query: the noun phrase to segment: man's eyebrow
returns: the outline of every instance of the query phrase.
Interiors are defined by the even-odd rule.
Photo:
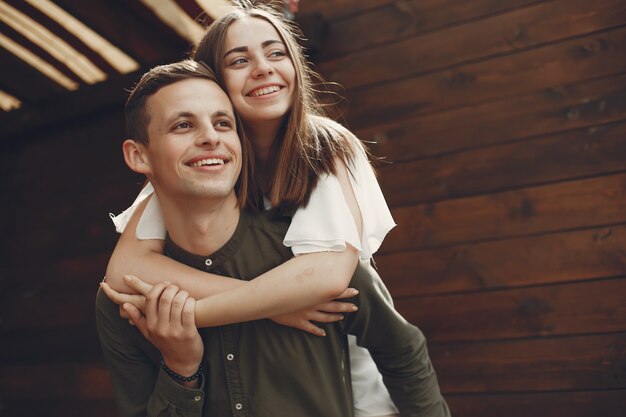
[[[224,54],[224,58],[230,54],[232,53],[239,52],[247,52],[249,47],[245,46],[239,46],[241,47],[236,47],[231,49]],[[273,40],[267,40],[261,43],[261,46],[264,48],[270,45],[277,43],[284,44],[281,40],[275,40],[271,39]]]
[[[167,124],[171,123],[180,118],[189,118],[194,116],[194,114],[188,111],[179,111],[179,112],[172,114],[168,116],[164,119]]]
[[[233,120],[235,120],[234,115],[230,112],[226,110],[221,110],[213,113],[213,117],[227,117]]]

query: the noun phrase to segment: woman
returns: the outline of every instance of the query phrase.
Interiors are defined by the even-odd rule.
[[[114,220],[119,230],[125,229],[111,258],[107,272],[107,282],[115,289],[124,291],[122,274],[133,274],[155,283],[166,280],[174,281],[196,298],[210,297],[196,303],[196,321],[199,327],[219,325],[269,317],[276,321],[322,335],[323,331],[308,321],[334,321],[337,317],[313,307],[338,297],[353,295],[346,289],[359,258],[369,259],[394,224],[360,142],[342,126],[325,117],[313,89],[310,70],[288,24],[269,10],[257,7],[243,7],[212,24],[194,52],[194,59],[205,62],[214,69],[242,122],[244,132],[254,144],[255,178],[270,207],[282,213],[295,213],[284,243],[299,256],[247,283],[223,277],[205,274],[177,263],[161,254],[165,233],[155,197],[148,199],[152,187],[146,187],[132,207]],[[396,412],[370,356],[351,339],[350,349],[356,416],[390,415]],[[333,303],[320,308],[332,311],[344,311]],[[295,316],[282,314],[299,311]],[[255,286],[252,292],[245,286]]]

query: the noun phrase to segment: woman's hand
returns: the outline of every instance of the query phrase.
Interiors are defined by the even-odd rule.
[[[326,334],[324,330],[312,322],[325,323],[337,322],[345,317],[340,313],[353,313],[359,309],[355,304],[344,301],[330,301],[316,306],[291,313],[276,316],[269,318],[276,323],[295,328],[319,336],[325,336]],[[337,299],[342,299],[351,298],[357,295],[358,291],[352,288],[347,288]]]
[[[107,296],[112,301],[120,307],[120,315],[124,318],[129,318],[122,306],[127,303],[132,305],[145,314],[145,307],[146,297],[150,292],[154,286],[143,281],[137,277],[129,275],[125,275],[123,278],[125,284],[135,292],[131,294],[123,293],[114,290],[105,282],[101,282],[100,286]]]

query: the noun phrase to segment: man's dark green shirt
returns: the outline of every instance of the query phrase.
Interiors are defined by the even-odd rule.
[[[199,389],[187,389],[177,384],[160,369],[161,354],[138,331],[119,316],[117,307],[100,291],[97,297],[96,308],[98,330],[121,416],[180,416],[233,417],[237,416],[274,417],[344,417],[353,415],[350,369],[346,334],[356,335],[358,344],[369,350],[402,417],[423,416],[449,416],[448,408],[440,393],[436,377],[429,358],[423,334],[399,315],[394,309],[387,291],[373,268],[366,262],[360,262],[349,286],[359,289],[359,295],[351,300],[359,306],[359,312],[348,314],[341,322],[322,325],[328,336],[318,337],[265,319],[200,330],[205,347],[203,384]],[[188,253],[167,239],[165,254],[196,269],[249,281],[291,258],[293,254],[282,243],[289,224],[285,219],[270,219],[270,214],[243,211],[234,235],[220,250],[209,256],[199,256]]]

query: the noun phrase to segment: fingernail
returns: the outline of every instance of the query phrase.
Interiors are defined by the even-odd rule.
[[[128,275],[124,275],[123,278],[123,280],[127,282],[131,281],[132,278]]]
[[[341,320],[345,318],[343,317],[345,316],[341,315],[339,316],[339,320]]]
[[[326,333],[327,332],[323,331],[319,334],[322,336],[326,336]]]
[[[354,289],[352,293],[354,294],[352,295],[356,295],[360,292],[358,290]]]
[[[352,309],[353,311],[357,311],[358,310],[358,306],[354,305],[353,304]]]

